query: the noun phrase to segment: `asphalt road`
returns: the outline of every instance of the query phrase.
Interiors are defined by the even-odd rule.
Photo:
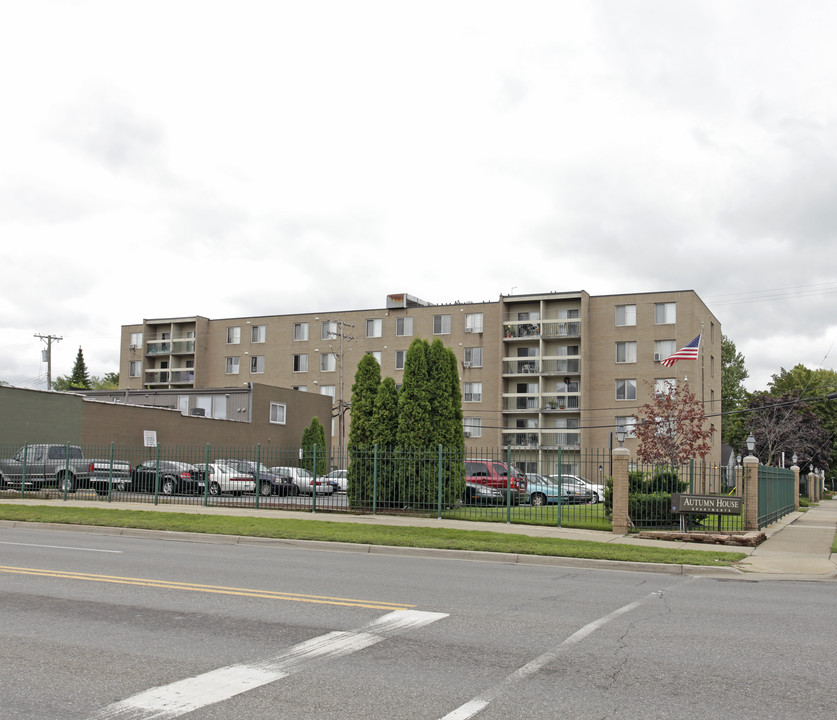
[[[0,706],[4,720],[40,719],[257,718],[496,720],[514,718],[807,718],[834,718],[830,691],[835,668],[834,583],[727,580],[645,573],[374,555],[346,552],[142,539],[27,528],[0,529]]]

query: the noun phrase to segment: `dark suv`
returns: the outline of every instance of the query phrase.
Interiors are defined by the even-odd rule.
[[[292,477],[272,474],[264,465],[252,461],[239,459],[216,459],[214,463],[227,465],[242,473],[246,473],[258,479],[258,490],[260,495],[267,496],[274,494],[281,495],[298,495],[298,489]]]
[[[509,478],[508,466],[506,462],[496,460],[474,459],[465,459],[465,480],[469,483],[476,483],[499,489],[503,494],[504,502],[510,492],[510,502],[514,505],[519,504],[527,499],[526,482],[525,475],[518,470],[515,466],[511,464],[511,478]]]

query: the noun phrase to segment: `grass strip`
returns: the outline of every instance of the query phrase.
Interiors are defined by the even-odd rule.
[[[712,566],[729,565],[746,557],[745,553],[652,547],[578,540],[534,537],[478,530],[390,526],[372,526],[350,522],[189,514],[172,512],[18,505],[0,504],[0,520],[114,527],[283,539],[315,540],[362,544],[447,549],[639,562]]]

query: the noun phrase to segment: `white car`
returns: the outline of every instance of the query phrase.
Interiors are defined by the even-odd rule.
[[[223,493],[232,493],[237,495],[255,492],[256,484],[252,474],[241,472],[228,465],[214,463],[207,465],[209,486],[208,491],[210,495],[219,495]],[[202,480],[199,484],[199,492],[204,494],[204,483]]]
[[[336,469],[324,476],[324,480],[331,482],[334,487],[336,492],[347,492],[347,475],[348,471],[344,469]]]
[[[590,489],[593,494],[593,503],[603,502],[605,498],[605,489],[603,485],[595,484],[580,476],[575,475],[563,474],[563,480],[574,482]]]
[[[329,495],[334,492],[334,488],[330,481],[321,476],[315,480],[313,474],[305,468],[285,466],[277,466],[269,469],[269,472],[278,475],[292,477],[301,494],[311,494],[315,491],[317,495]]]

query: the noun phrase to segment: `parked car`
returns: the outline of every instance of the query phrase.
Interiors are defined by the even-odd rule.
[[[580,476],[571,474],[565,474],[562,476],[565,482],[571,482],[587,488],[591,491],[593,497],[592,502],[596,503],[604,501],[605,495],[605,490],[603,485],[592,483],[586,479]]]
[[[506,462],[501,461],[480,459],[465,459],[465,481],[480,484],[499,489],[503,495],[505,502],[507,494],[510,494],[510,503],[515,505],[525,501],[527,497],[525,476],[512,464],[510,472]]]
[[[324,479],[330,482],[334,488],[334,492],[345,492],[347,489],[347,475],[348,471],[344,469],[336,469],[324,476]]]
[[[215,496],[227,493],[238,495],[255,492],[256,486],[255,480],[251,474],[239,471],[230,465],[211,463],[206,468],[209,494]],[[202,479],[199,483],[199,493],[205,493],[205,484]]]
[[[162,460],[159,463],[159,492],[165,495],[184,494],[197,494],[204,478],[204,473],[198,466],[183,462]],[[158,464],[156,460],[149,460],[135,467],[131,474],[131,489],[135,491],[155,492]]]
[[[215,459],[215,463],[230,466],[239,472],[248,474],[255,480],[258,476],[259,486],[259,495],[268,496],[273,494],[282,495],[298,495],[298,488],[290,474],[284,474],[276,473],[262,464],[252,461],[233,458]]]
[[[304,468],[288,466],[277,466],[269,469],[271,473],[284,477],[287,476],[291,477],[299,493],[306,494],[330,495],[334,492],[334,488],[332,484],[323,477],[315,479],[312,473],[308,470]]]
[[[577,503],[589,503],[598,502],[594,499],[595,495],[591,488],[585,484],[577,481],[574,476],[566,475],[553,475],[549,478],[558,483],[560,483],[562,488],[566,489],[572,493]]]
[[[500,489],[479,483],[467,481],[465,483],[465,490],[462,501],[463,505],[494,504],[498,505],[506,503],[504,494]]]
[[[571,504],[579,502],[588,502],[586,495],[583,500],[579,500],[574,491],[560,485],[553,479],[537,473],[526,473],[529,504],[533,506],[541,506],[551,504]]]

